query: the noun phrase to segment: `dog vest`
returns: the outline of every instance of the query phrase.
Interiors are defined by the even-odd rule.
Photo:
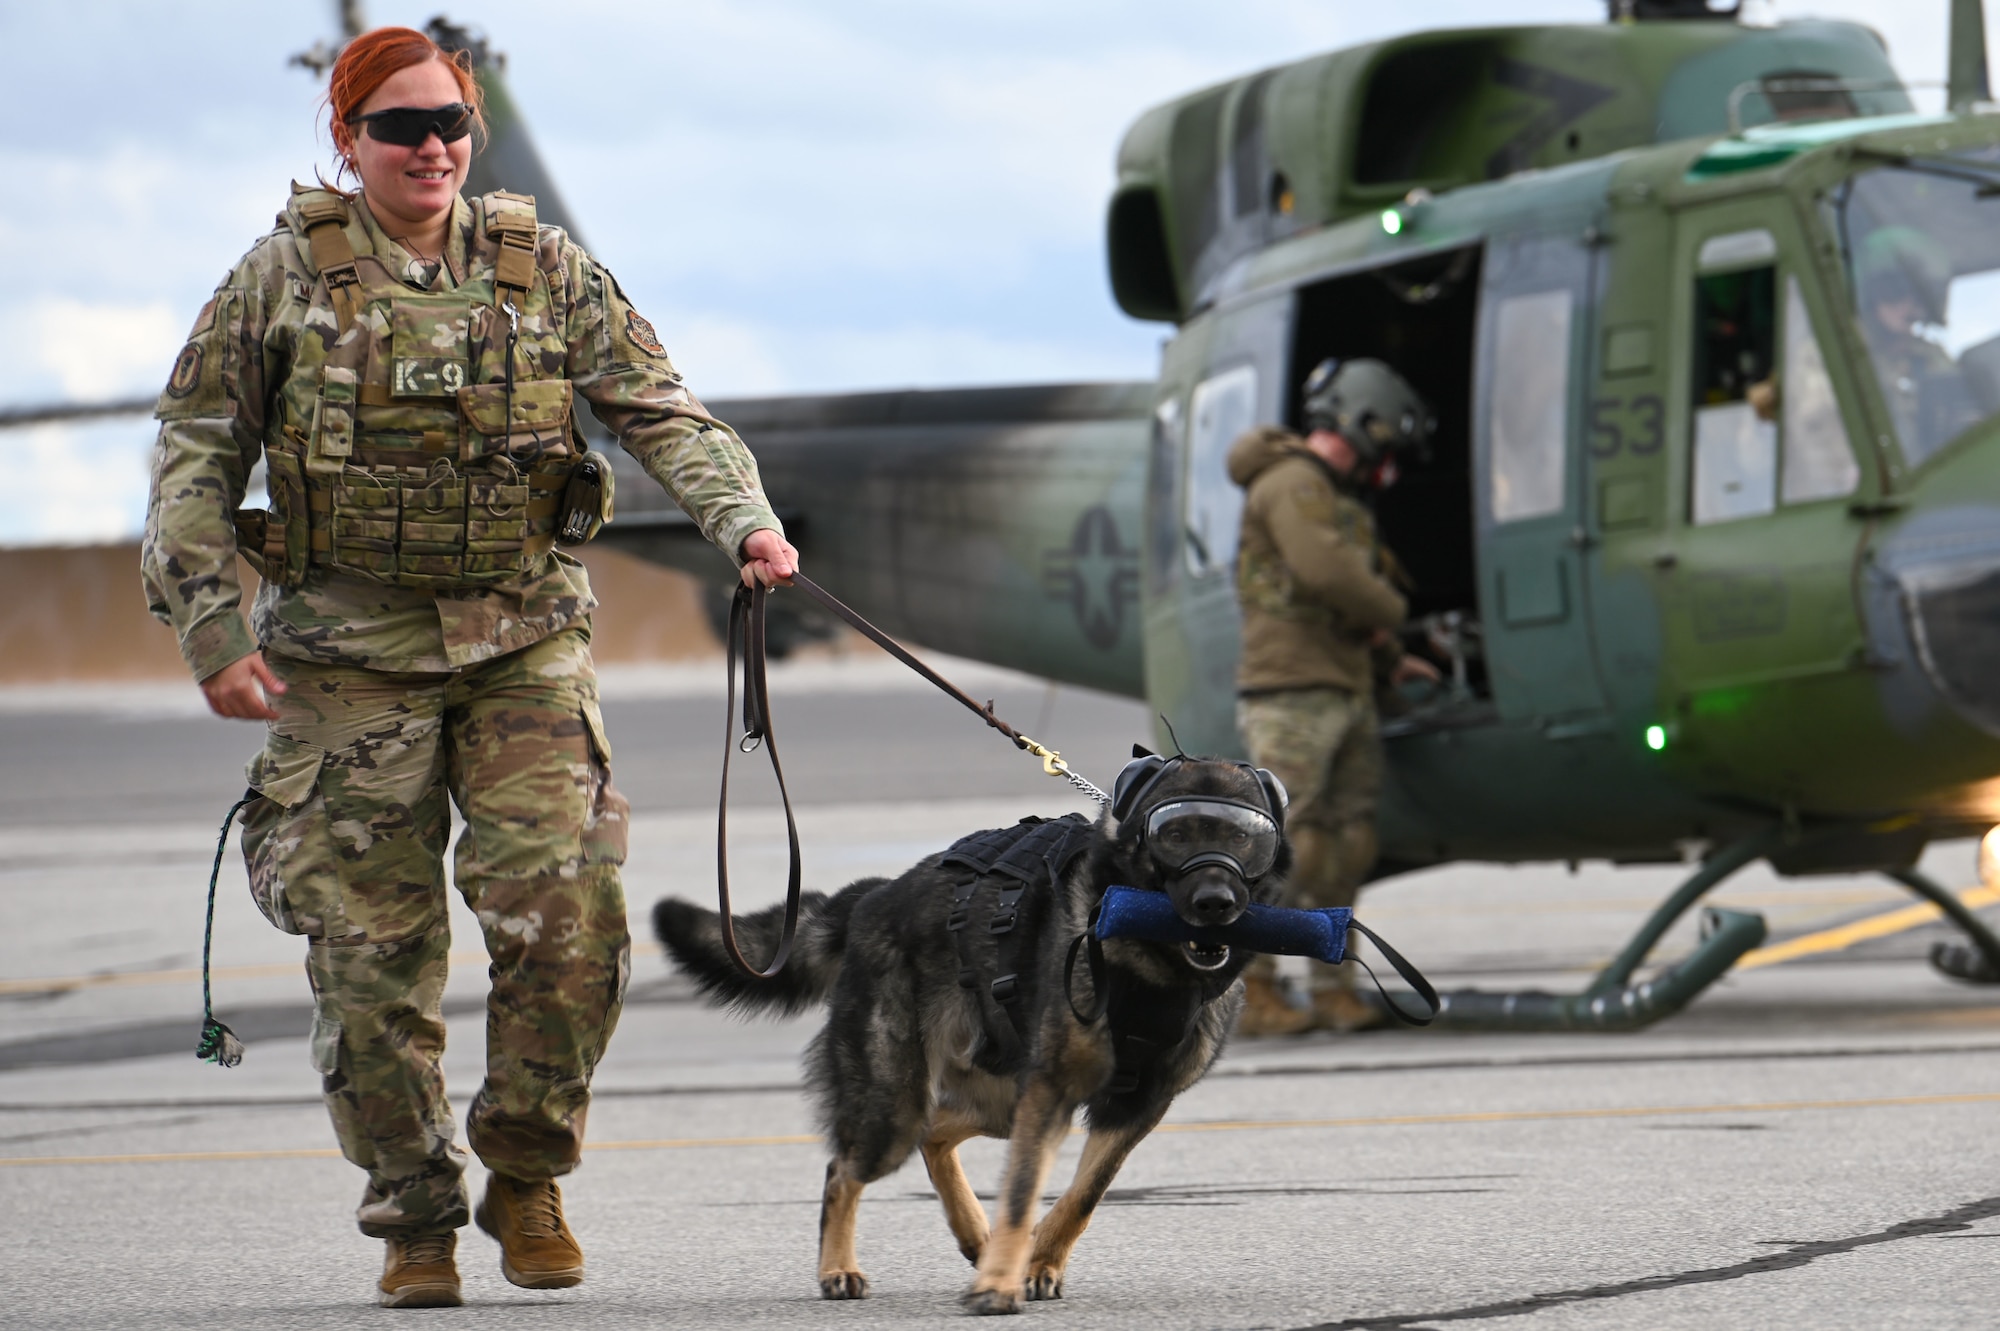
[[[1027,1062],[1029,1036],[1024,1015],[1033,1010],[1033,987],[1042,977],[1026,962],[1049,919],[1056,887],[1091,843],[1093,824],[1079,813],[1059,819],[1026,818],[1014,826],[971,834],[950,846],[939,863],[958,870],[948,922],[960,963],[959,984],[979,999],[984,1037],[973,1057],[974,1064],[997,1075],[1017,1074]],[[1235,975],[1190,986],[1154,987],[1116,966],[1105,974],[1104,1014],[1113,1045],[1114,1069],[1107,1091],[1123,1096],[1143,1088],[1162,1057],[1187,1038],[1202,1005],[1222,996]],[[991,952],[975,946],[982,894],[992,897],[984,929],[998,944]]]
[[[291,230],[314,286],[285,384],[276,394],[265,437],[271,512],[238,514],[242,546],[267,579],[296,587],[308,567],[323,567],[385,583],[438,590],[465,589],[538,573],[554,543],[557,514],[571,465],[572,395],[556,285],[563,280],[559,266],[538,266],[538,226],[533,198],[498,191],[474,200],[465,281],[450,291],[415,291],[373,253],[347,199],[333,191],[297,187],[281,221]]]
[[[1053,820],[1030,817],[1013,826],[970,834],[952,845],[941,859],[941,866],[958,870],[947,927],[953,938],[960,965],[958,983],[979,1000],[984,1037],[974,1055],[975,1065],[1001,1076],[1018,1072],[1027,1061],[1024,1013],[1033,1009],[1026,1000],[1039,978],[1020,958],[1034,956],[1033,944],[1045,926],[1054,888],[1091,843],[1092,825],[1080,814]],[[974,907],[983,890],[992,896],[991,910],[985,914],[985,932],[997,942],[991,953],[975,946]]]

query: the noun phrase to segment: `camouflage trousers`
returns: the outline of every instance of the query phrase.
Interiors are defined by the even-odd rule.
[[[1294,865],[1286,884],[1285,905],[1296,908],[1352,907],[1377,854],[1377,808],[1382,778],[1382,759],[1378,724],[1372,698],[1333,687],[1282,691],[1245,697],[1238,701],[1237,725],[1254,763],[1275,772],[1290,793],[1285,826],[1294,851]],[[1313,962],[1314,988],[1352,988],[1355,967]],[[1257,967],[1269,971],[1269,958],[1260,958]]]
[[[575,1168],[582,1145],[591,1076],[617,1023],[631,964],[620,868],[626,852],[628,804],[612,785],[586,631],[575,627],[508,655],[450,674],[392,673],[272,656],[268,663],[286,685],[264,748],[249,766],[250,785],[266,797],[245,809],[243,844],[255,901],[277,927],[308,937],[307,970],[316,999],[311,1054],[344,1156],[369,1174],[358,1218],[362,1232],[378,1238],[440,1232],[467,1224],[465,1165],[439,1067],[447,1030],[440,1014],[450,941],[444,868],[450,798],[466,823],[455,850],[454,883],[479,919],[490,960],[486,1079],[468,1111],[468,1141],[489,1169],[518,1178],[546,1179]]]

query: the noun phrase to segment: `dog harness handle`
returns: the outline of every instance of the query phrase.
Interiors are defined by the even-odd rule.
[[[726,638],[728,681],[718,818],[718,886],[720,931],[724,947],[733,963],[751,978],[764,981],[775,977],[787,962],[794,943],[801,904],[802,865],[799,839],[772,727],[766,673],[766,609],[768,590],[760,584],[754,587],[737,586],[731,607]],[[779,941],[767,965],[760,970],[745,959],[735,933],[729,889],[727,817],[731,752],[739,746],[746,753],[765,746],[780,793],[787,826],[789,861],[786,907]],[[744,679],[742,722],[744,732],[739,742],[735,732],[737,672],[740,652]]]

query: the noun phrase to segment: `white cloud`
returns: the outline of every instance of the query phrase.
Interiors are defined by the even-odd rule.
[[[7,443],[10,467],[17,476],[33,478],[33,484],[0,486],[0,545],[75,544],[133,538],[143,527],[154,428],[150,422],[114,422],[79,426],[47,425],[10,432]]]
[[[185,333],[186,317],[162,301],[138,305],[101,304],[60,297],[39,302],[29,313],[36,335],[35,360],[62,387],[61,398],[77,401],[99,400],[156,389],[163,383]]]

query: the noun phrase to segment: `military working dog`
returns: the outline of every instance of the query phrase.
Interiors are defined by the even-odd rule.
[[[974,1313],[1019,1313],[1025,1300],[1061,1298],[1069,1254],[1126,1157],[1220,1054],[1241,1003],[1240,973],[1251,958],[1225,947],[1086,938],[1101,897],[1113,884],[1161,892],[1190,925],[1228,926],[1253,902],[1273,903],[1291,856],[1282,833],[1284,788],[1271,774],[1235,762],[1137,753],[1101,819],[1036,820],[968,837],[894,879],[861,879],[833,895],[806,894],[792,959],[775,980],[751,980],[727,958],[716,913],[669,897],[656,905],[653,924],[667,952],[713,1002],[745,1011],[795,1012],[824,1001],[829,1017],[807,1052],[808,1084],[834,1152],[825,1174],[818,1277],[826,1299],[866,1298],[870,1284],[855,1260],[856,1212],[862,1191],[920,1150],[960,1250],[978,1269],[963,1302]],[[958,1145],[976,1135],[1010,1140],[994,1228],[960,1168]],[[1073,1183],[1037,1226],[1029,1227],[1055,1153],[1080,1105],[1090,1128]],[[747,956],[772,955],[782,920],[781,906],[745,917],[736,926]]]

